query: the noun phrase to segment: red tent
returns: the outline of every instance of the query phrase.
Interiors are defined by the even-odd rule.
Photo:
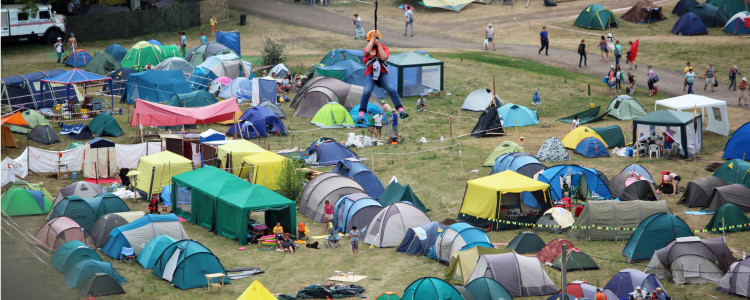
[[[241,111],[235,99],[223,101],[203,107],[187,108],[165,105],[137,99],[136,104],[130,126],[138,126],[139,124],[145,126],[169,126],[201,124],[210,124],[229,120],[233,118],[235,113]]]

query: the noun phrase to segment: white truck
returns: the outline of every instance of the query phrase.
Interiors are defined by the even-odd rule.
[[[2,24],[2,39],[10,38],[23,39],[23,38],[40,39],[49,44],[54,44],[58,37],[64,37],[65,27],[65,20],[63,15],[57,14],[52,9],[51,5],[37,4],[38,12],[33,16],[23,10],[23,4],[14,4],[10,5],[2,5],[1,15],[0,17]]]

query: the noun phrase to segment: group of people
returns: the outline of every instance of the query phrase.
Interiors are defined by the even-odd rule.
[[[405,13],[405,24],[404,37],[409,33],[408,28],[412,29],[410,34],[412,38],[414,35],[414,30],[413,26],[414,20],[414,12],[412,6],[404,5]],[[352,21],[353,21],[355,35],[354,39],[358,39],[358,38],[366,36],[362,25],[362,19],[356,12]],[[316,6],[314,5],[315,0],[311,0],[312,6]],[[320,0],[323,1],[330,1],[328,0]]]
[[[734,89],[734,91],[738,91],[738,105],[742,105],[742,100],[745,100],[745,106],[747,106],[748,81],[746,77],[742,77],[739,83],[737,83],[737,79],[741,74],[736,65],[729,68],[728,77],[729,83],[728,90]],[[687,91],[688,94],[694,94],[693,87],[695,81],[698,77],[695,72],[690,62],[687,62],[684,72],[684,76],[683,91]],[[714,92],[718,84],[716,76],[716,69],[711,62],[706,69],[703,77],[705,78],[704,91],[707,91],[708,87],[711,86],[711,92]]]
[[[65,45],[65,43],[62,38],[63,37],[58,37],[56,42],[54,45],[55,50],[57,55],[57,63],[61,63],[64,54],[63,45]],[[68,39],[67,44],[70,50],[70,55],[73,55],[78,47],[77,46],[77,40],[74,34],[75,33],[70,33],[70,38]]]

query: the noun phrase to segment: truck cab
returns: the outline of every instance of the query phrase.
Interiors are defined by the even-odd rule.
[[[37,4],[38,12],[34,15],[29,14],[29,12],[23,10],[23,5],[19,4],[3,5],[0,18],[2,23],[2,38],[20,38],[40,39],[49,44],[54,44],[58,37],[63,37],[65,30],[64,16],[55,13],[52,9],[51,5]]]

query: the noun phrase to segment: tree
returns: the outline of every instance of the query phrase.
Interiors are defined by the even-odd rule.
[[[285,47],[282,42],[277,42],[267,37],[264,43],[263,56],[263,61],[264,65],[270,66],[285,62],[287,58],[285,52]]]
[[[297,170],[303,164],[295,164],[295,162],[290,159],[284,161],[277,181],[279,188],[277,192],[283,196],[296,202],[299,203],[299,198],[303,189],[304,172]]]

